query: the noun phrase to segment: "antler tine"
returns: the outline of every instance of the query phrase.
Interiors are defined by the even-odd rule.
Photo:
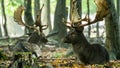
[[[94,20],[90,22],[90,20],[88,23],[84,24],[80,24],[79,27],[83,27],[88,25],[93,24],[99,21],[102,21],[104,17],[100,18],[95,17],[95,19]],[[107,13],[106,15],[108,15]],[[97,16],[97,15],[96,14],[96,16]],[[89,19],[88,18],[88,20],[89,20]],[[84,21],[84,20],[83,19],[83,21]]]
[[[81,24],[82,21],[90,22],[90,20],[87,16],[87,14],[83,19],[79,18],[77,22],[76,20],[73,24],[72,22],[72,27],[75,28],[76,27],[80,27],[84,26],[89,25],[89,23],[85,24]],[[74,24],[75,22],[76,24],[77,25]]]
[[[94,20],[90,22],[89,18],[87,21],[89,22],[85,24],[80,24],[79,27],[83,27],[88,25],[93,24],[99,21],[100,21],[102,20],[94,19]],[[84,21],[84,20],[83,19],[83,21]]]
[[[42,8],[43,10],[44,5],[44,3],[39,11],[39,14],[37,15],[35,25],[39,27],[39,30],[42,34],[43,30],[44,30],[48,28],[48,25],[42,25],[41,18]]]
[[[63,18],[62,20],[64,25],[68,28],[71,29],[72,28],[71,25],[73,23],[69,22],[68,22]],[[68,24],[70,25],[67,25]]]
[[[42,30],[46,30],[48,27],[48,25],[43,25],[41,26],[45,28],[42,28]]]
[[[87,22],[91,20],[87,17],[87,14],[83,19],[79,18],[78,21],[73,22],[75,23],[79,23],[83,21],[86,21]]]
[[[18,9],[14,11],[14,20],[20,25],[24,26],[28,28],[37,30],[37,28],[32,26],[27,25],[23,22],[22,17],[22,15],[21,17],[23,10],[26,8],[24,6],[20,6],[17,8]]]
[[[36,20],[35,25],[41,27],[41,16],[42,10],[44,6],[44,3],[41,8],[38,12],[36,18]]]

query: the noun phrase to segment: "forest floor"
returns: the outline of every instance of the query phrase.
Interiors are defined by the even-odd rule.
[[[24,66],[24,68],[104,68],[105,65],[97,65],[99,64],[91,65],[85,65],[87,66],[80,64],[78,64],[76,59],[74,55],[67,57],[65,57],[66,53],[70,50],[66,48],[43,48],[42,51],[42,57],[34,58],[31,59],[32,60],[30,63],[30,59],[29,60],[28,55],[25,55],[28,53],[22,53],[22,57],[20,58],[22,58],[21,62],[26,63],[22,66]],[[8,66],[13,62],[12,58],[13,60],[12,52],[9,51],[7,47],[2,47],[1,49],[0,47],[0,52],[1,50],[2,54],[4,54],[5,58],[7,57],[7,59],[2,59],[0,61],[0,68],[8,68]],[[109,64],[110,67],[113,68],[119,68],[120,66],[120,61],[116,60],[115,62],[115,60],[111,60]]]
[[[67,54],[71,52],[71,49],[69,48],[53,47],[44,47],[41,49],[42,55],[41,57],[36,57],[38,58],[32,57],[29,55],[32,53],[28,52],[17,53],[21,55],[18,60],[14,61],[13,51],[9,49],[8,45],[9,43],[11,47],[12,44],[14,46],[16,42],[16,39],[11,40],[13,39],[7,40],[6,39],[1,41],[0,39],[0,58],[2,57],[4,58],[0,59],[0,68],[8,68],[8,66],[12,65],[12,67],[10,68],[18,68],[19,65],[18,64],[22,63],[21,66],[22,64],[23,68],[92,68],[90,67],[95,68],[102,68],[105,66],[103,65],[96,65],[98,64],[92,65],[85,65],[87,66],[78,63],[78,62],[74,54],[72,54],[68,56]],[[112,68],[116,67],[120,67],[120,61],[110,61],[109,65],[113,67]],[[2,53],[3,55],[3,56],[1,55]]]

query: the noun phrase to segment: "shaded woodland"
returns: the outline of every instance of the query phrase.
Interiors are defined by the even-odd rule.
[[[0,3],[1,7],[0,16],[0,68],[59,68],[93,68],[115,68],[120,67],[120,1],[118,0],[11,0],[9,1],[5,0],[1,0]]]

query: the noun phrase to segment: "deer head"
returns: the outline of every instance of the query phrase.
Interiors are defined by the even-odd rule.
[[[78,42],[79,39],[80,41],[79,37],[82,33],[83,30],[81,28],[81,31],[79,32],[74,29],[71,29],[68,33],[67,35],[63,40],[64,43],[73,43],[73,44],[77,42]]]
[[[29,39],[28,39],[28,42],[30,42],[30,43],[37,43],[39,41],[43,42],[43,43],[46,43],[47,42],[47,40],[43,32],[43,30],[44,30],[48,28],[48,25],[43,25],[41,24],[41,12],[44,5],[43,5],[42,8],[39,10],[38,15],[37,15],[36,20],[33,26],[29,26],[29,25],[25,24],[25,22],[23,22],[23,20],[22,20],[22,13],[24,11],[25,7],[24,6],[20,6],[17,8],[17,10],[15,10],[15,12],[14,12],[14,19],[19,25],[25,26],[26,28],[34,29],[34,32],[31,33]],[[38,27],[38,28],[37,27]],[[39,28],[39,29],[38,29]]]

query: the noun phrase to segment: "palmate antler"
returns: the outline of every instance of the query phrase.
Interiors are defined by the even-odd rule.
[[[17,8],[18,9],[14,11],[14,19],[18,24],[26,27],[29,28],[37,30],[37,28],[36,27],[27,25],[23,22],[22,18],[21,14],[22,15],[23,10],[25,10],[25,7],[24,6],[20,6]]]
[[[95,23],[99,21],[102,21],[104,17],[105,17],[109,14],[108,5],[106,1],[107,0],[94,0],[95,3],[97,7],[97,11],[95,17],[96,18],[92,21],[88,21],[90,22],[87,21],[91,19],[86,19],[86,22],[89,22],[85,24],[80,24],[79,27],[85,26],[88,25]],[[85,19],[84,17],[83,21]],[[82,21],[77,21],[80,22]]]
[[[96,18],[92,21],[91,22],[90,18],[87,17],[87,15],[83,18],[84,19],[80,18],[76,21],[70,20],[72,21],[68,22],[64,21],[65,22],[69,24],[70,24],[72,25],[68,27],[82,27],[95,23],[99,21],[102,21],[104,17],[106,17],[109,13],[108,6],[106,0],[94,0],[95,3],[97,7],[97,11],[95,17]],[[82,21],[89,22],[85,24],[81,24]],[[78,23],[78,25],[76,26],[74,26],[74,23]],[[73,0],[74,2],[72,3],[75,4],[75,1]],[[73,10],[77,9],[75,8],[76,9],[71,9]],[[74,6],[75,6],[76,5],[74,5]],[[71,13],[71,15],[72,15],[72,14]]]
[[[48,28],[48,25],[42,25],[41,20],[41,12],[44,6],[45,5],[43,5],[38,14],[36,18],[35,25],[36,26],[30,26],[24,23],[22,19],[22,15],[21,17],[23,10],[24,12],[25,8],[24,6],[20,6],[16,9],[18,10],[15,10],[14,15],[14,19],[18,24],[26,27],[32,29],[39,31],[40,33],[44,32],[42,31]],[[39,30],[36,28],[39,27]]]
[[[21,6],[20,5],[14,13],[14,20],[20,25],[26,26],[25,25],[22,20],[22,16],[21,18],[22,13],[25,8],[26,7]]]

